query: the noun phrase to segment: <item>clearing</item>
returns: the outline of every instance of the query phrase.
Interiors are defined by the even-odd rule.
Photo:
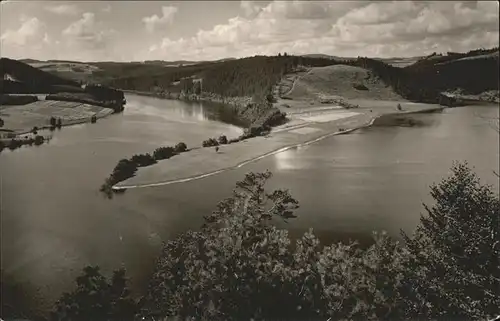
[[[393,89],[384,83],[370,71],[359,67],[344,65],[334,65],[332,66],[310,68],[307,72],[302,71],[286,76],[280,83],[277,89],[281,98],[277,105],[284,104],[298,106],[290,101],[300,101],[302,106],[306,101],[310,105],[315,105],[331,98],[342,98],[347,100],[358,99],[363,99],[393,101],[401,101],[405,99],[395,93]]]

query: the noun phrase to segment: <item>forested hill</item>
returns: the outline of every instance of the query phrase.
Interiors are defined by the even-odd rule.
[[[184,90],[204,91],[227,97],[265,95],[271,92],[272,88],[284,74],[291,72],[299,65],[318,66],[324,66],[335,64],[335,60],[318,58],[308,58],[296,56],[256,56],[242,59],[199,64],[174,68],[158,68],[158,73],[142,74],[138,76],[129,76],[109,79],[104,83],[117,88],[144,91],[153,91],[157,89],[174,92]],[[196,79],[204,79],[198,90],[197,86],[192,87],[192,81]]]
[[[394,67],[380,61],[368,58],[359,58],[348,63],[371,70],[387,84],[393,87],[396,92],[407,99],[415,101],[434,103],[438,101],[439,93],[459,89],[468,94],[478,94],[490,90],[499,90],[499,60],[498,47],[487,50],[475,50],[468,53],[450,53],[445,56],[432,55],[404,68]]]
[[[464,93],[475,94],[490,90],[498,90],[498,48],[473,50],[467,53],[448,53],[444,55],[434,54],[423,58],[413,64],[403,68],[392,66],[378,59],[363,58],[335,60],[329,57],[279,55],[275,56],[257,56],[239,59],[200,63],[175,67],[166,67],[153,63],[92,63],[100,69],[92,75],[104,85],[127,90],[177,93],[182,92],[198,94],[202,92],[217,94],[225,97],[246,96],[264,96],[272,92],[272,88],[284,75],[293,71],[299,66],[316,67],[339,64],[346,64],[360,67],[370,70],[384,82],[405,98],[413,101],[430,102],[438,102],[440,92],[461,89]]]
[[[437,102],[440,92],[461,88],[464,92],[475,94],[489,90],[498,90],[498,47],[487,50],[477,50],[466,53],[449,53],[445,56],[432,55],[404,68],[394,67],[379,60],[360,57],[356,59],[339,61],[334,59],[297,56],[258,56],[216,63],[206,63],[175,68],[162,68],[156,73],[143,74],[135,76],[117,77],[107,80],[108,85],[123,89],[146,91],[164,91],[177,92],[181,90],[197,93],[202,91],[218,94],[227,97],[265,95],[271,92],[272,88],[284,74],[291,72],[299,66],[324,66],[338,64],[347,64],[362,67],[370,70],[383,81],[394,88],[397,93],[410,100],[428,102]],[[197,79],[203,79],[202,84],[193,81]]]
[[[6,58],[0,58],[0,72],[3,80],[8,75],[17,81],[35,86],[45,86],[62,85],[79,87],[80,86],[77,82],[48,73],[17,60]]]

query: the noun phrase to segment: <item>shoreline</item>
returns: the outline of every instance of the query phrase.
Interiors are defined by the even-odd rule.
[[[192,94],[187,95],[176,93],[169,93],[167,94],[128,90],[124,90],[124,93],[133,94],[140,96],[151,97],[159,99],[183,101],[188,103],[203,102],[217,104],[232,114],[237,121],[245,128],[269,126],[273,127],[286,121],[286,112],[284,112],[274,104],[270,104],[266,101],[258,102],[254,102],[253,98],[249,96],[243,96],[227,97],[212,93]]]
[[[240,168],[254,162],[269,156],[294,148],[308,145],[327,138],[333,136],[347,134],[357,130],[371,126],[371,124],[343,131],[339,131],[327,134],[316,139],[302,143],[297,144],[284,147],[279,149],[251,159],[230,167],[203,174],[170,181],[140,185],[124,186],[117,187],[116,185],[111,188],[117,190],[124,190],[129,189],[150,187],[161,186],[192,181],[204,178],[211,176],[230,170]]]
[[[86,117],[71,119],[60,117],[62,121],[61,127],[67,127],[71,126],[84,124],[91,123],[92,116]],[[105,107],[98,106],[87,104],[81,104],[77,106],[87,105],[91,107],[95,107],[102,108],[99,112],[93,113],[97,120],[98,119],[106,118],[114,113],[113,109]],[[17,130],[13,130],[5,127],[1,130],[7,133],[13,134],[17,137],[23,135],[32,134],[32,128],[25,128]],[[37,125],[38,131],[50,130],[51,126],[49,125],[45,125],[38,127]],[[14,106],[8,108],[22,107],[23,105],[18,106]],[[74,108],[74,106],[70,108]]]
[[[317,137],[312,137],[306,141],[285,145],[260,155],[239,162],[235,165],[225,167],[199,174],[168,180],[157,182],[138,184],[125,183],[134,179],[137,175],[116,184],[111,188],[114,190],[121,190],[169,185],[171,184],[187,182],[204,178],[234,169],[240,168],[249,164],[265,158],[290,149],[309,145],[327,138],[338,135],[348,134],[361,129],[371,127],[378,120],[387,117],[392,117],[400,115],[404,115],[426,113],[430,113],[444,110],[446,107],[441,106],[437,107],[429,107],[424,109],[412,111],[400,111],[375,115],[369,118],[368,121],[354,127],[331,131]],[[340,121],[341,124],[345,122],[360,122],[367,113],[358,113],[360,114],[341,119],[327,122],[325,124],[335,125],[334,123]],[[287,128],[280,126],[275,127],[271,133],[273,133],[274,129],[279,130],[275,134],[282,132],[290,132],[299,128],[310,126],[314,124],[313,122],[309,123],[308,122]],[[251,141],[256,140],[260,137],[256,137],[236,143],[234,145],[242,144],[246,141]],[[201,148],[204,149],[211,149],[209,148]]]
[[[140,91],[130,90],[122,90],[124,93],[133,94],[140,96],[151,97],[168,100],[177,100],[189,102],[198,102],[202,101],[216,103],[224,104],[233,107],[243,106],[252,101],[252,97],[222,97],[215,94],[211,94],[197,95],[193,94],[189,95],[182,95],[179,93],[167,93],[169,94]]]

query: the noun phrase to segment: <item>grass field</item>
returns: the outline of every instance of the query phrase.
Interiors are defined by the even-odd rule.
[[[89,122],[94,114],[97,118],[101,118],[113,113],[113,109],[73,102],[43,100],[25,105],[15,106],[0,106],[0,116],[4,121],[3,129],[12,131],[18,134],[29,132],[34,127],[42,128],[50,125],[50,117],[61,118],[63,126],[80,123]]]

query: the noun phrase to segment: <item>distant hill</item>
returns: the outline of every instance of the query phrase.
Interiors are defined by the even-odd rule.
[[[440,64],[456,62],[456,61],[466,59],[481,59],[494,58],[498,59],[499,47],[488,49],[480,49],[474,50],[464,53],[449,52],[445,54],[440,54],[434,53],[430,55],[420,58],[415,64],[412,68],[424,68],[427,66],[435,66]]]
[[[80,87],[79,83],[71,80],[62,78],[46,72],[19,61],[7,58],[0,58],[0,71],[2,79],[0,92],[4,93],[8,93],[8,91],[14,91],[15,94],[18,90],[30,93],[34,92],[36,93],[51,92],[53,86]]]
[[[474,50],[467,53],[449,53],[445,55],[434,54],[423,58],[403,68],[397,68],[377,59],[363,58],[358,59],[351,64],[371,70],[387,84],[393,87],[396,92],[405,98],[415,101],[435,103],[439,101],[442,92],[459,90],[466,94],[476,95],[491,90],[499,92],[499,61],[498,48]]]
[[[87,85],[84,89],[78,82],[58,76],[34,67],[20,61],[7,58],[0,58],[0,70],[2,77],[0,84],[0,92],[3,94],[59,94],[64,93],[61,96],[53,95],[53,100],[76,101],[113,108],[116,112],[123,110],[124,96],[122,91],[116,90],[103,86],[97,86]],[[75,65],[85,65],[80,63],[75,63]],[[74,64],[72,63],[64,62],[63,64]],[[48,63],[49,65],[55,63]]]
[[[18,61],[28,64],[34,63],[38,63],[42,62],[42,61],[34,59],[29,59],[30,58],[26,59],[19,59]]]
[[[410,100],[428,102],[436,102],[441,92],[459,88],[466,92],[477,93],[489,90],[498,90],[498,48],[473,50],[467,53],[448,53],[444,55],[435,54],[424,57],[394,58],[355,58],[331,56],[323,54],[313,54],[301,56],[257,56],[238,59],[226,58],[216,61],[175,61],[169,62],[158,60],[142,62],[101,62],[87,63],[91,71],[85,74],[86,80],[121,89],[154,92],[204,91],[228,97],[241,96],[266,96],[285,74],[293,72],[300,65],[317,67],[337,65],[349,65],[369,70],[387,85],[392,87],[395,93]],[[77,77],[83,74],[67,72],[67,78]],[[200,85],[192,84],[195,79],[203,81]]]
[[[414,63],[424,57],[418,56],[416,57],[403,57],[381,58],[372,58],[383,62],[396,67],[405,67]],[[345,57],[335,56],[323,54],[309,54],[302,57],[316,58],[320,58],[331,59],[339,61],[352,61],[357,59],[357,57]]]

